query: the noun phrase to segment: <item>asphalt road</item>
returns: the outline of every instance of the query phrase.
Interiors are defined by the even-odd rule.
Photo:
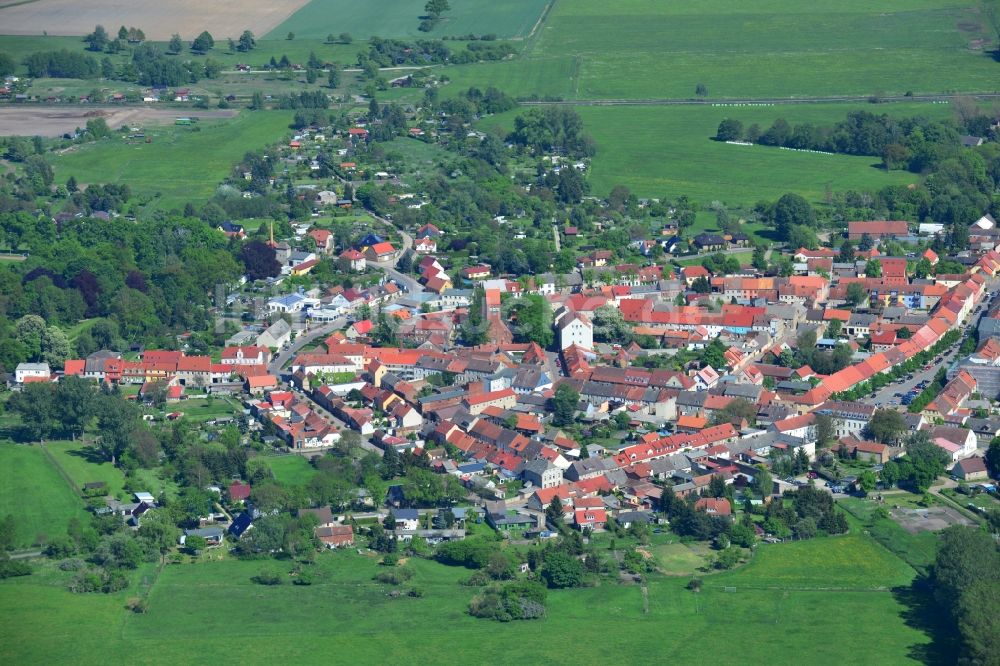
[[[961,339],[940,356],[941,362],[932,362],[928,369],[921,369],[913,373],[913,378],[893,383],[879,390],[874,396],[864,400],[880,406],[900,406],[901,397],[894,397],[896,393],[906,394],[922,381],[931,382],[940,367],[949,367],[954,361],[958,360],[957,351],[961,344]],[[988,312],[988,303],[985,297],[978,308],[970,316],[967,324],[962,327],[965,331],[978,326],[980,319]],[[993,279],[988,283],[985,291],[988,295],[996,292],[1000,280]]]
[[[342,317],[329,322],[299,335],[292,344],[274,356],[268,366],[269,373],[279,377],[283,367],[304,347],[315,342],[318,338],[324,338],[345,326],[348,318]]]

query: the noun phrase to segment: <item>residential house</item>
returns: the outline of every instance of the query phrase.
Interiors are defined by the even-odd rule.
[[[974,456],[958,461],[951,470],[951,474],[957,478],[966,481],[981,481],[989,478],[988,471],[984,459],[979,456]]]
[[[354,545],[354,535],[352,525],[329,525],[315,527],[314,534],[327,548],[334,549],[352,546]]]

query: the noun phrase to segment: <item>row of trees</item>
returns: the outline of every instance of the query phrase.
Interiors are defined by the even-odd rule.
[[[997,618],[1000,614],[1000,555],[995,538],[974,527],[952,526],[942,532],[931,578],[932,591],[939,608],[953,625],[962,642],[961,659],[963,663],[976,664],[993,663],[1000,650],[1000,633],[997,626]]]
[[[950,125],[917,117],[900,119],[892,118],[886,114],[878,115],[865,111],[850,112],[846,119],[832,126],[820,126],[805,122],[793,127],[783,118],[779,118],[766,130],[755,124],[745,128],[738,119],[726,118],[720,124],[715,138],[722,141],[743,140],[764,145],[849,154],[881,157],[887,170],[903,168],[916,172],[931,168],[941,160],[957,153],[961,146],[959,132]]]

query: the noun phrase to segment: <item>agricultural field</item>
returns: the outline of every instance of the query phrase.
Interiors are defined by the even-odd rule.
[[[0,657],[7,663],[52,662],[67,658],[70,643],[76,664],[125,662],[142,653],[146,663],[177,662],[189,654],[185,639],[195,632],[212,637],[217,663],[238,663],[250,648],[260,660],[281,659],[304,663],[328,663],[331,649],[344,661],[400,659],[404,661],[441,660],[441,644],[448,643],[448,663],[476,661],[484,654],[502,655],[500,663],[542,659],[552,663],[580,663],[580,655],[551,640],[552,635],[570,634],[593,620],[595,609],[602,609],[599,634],[588,645],[586,664],[613,660],[637,663],[668,650],[674,659],[696,664],[704,655],[703,636],[722,633],[740,650],[715,652],[713,662],[736,664],[767,659],[775,654],[800,654],[815,648],[816,635],[838,636],[814,656],[822,663],[855,662],[862,652],[869,663],[914,663],[929,645],[929,637],[907,619],[920,612],[905,595],[871,589],[907,584],[913,571],[868,539],[858,536],[762,547],[753,563],[736,572],[705,577],[701,593],[685,590],[688,578],[651,577],[646,613],[640,586],[605,584],[596,588],[550,592],[546,620],[504,624],[469,617],[464,611],[474,589],[457,584],[469,571],[418,559],[408,562],[415,574],[410,584],[423,590],[423,598],[390,598],[387,587],[371,580],[378,567],[376,558],[345,551],[319,557],[320,580],[312,586],[292,586],[287,562],[227,560],[167,566],[152,585],[147,614],[135,615],[122,607],[134,590],[112,595],[72,595],[58,588],[60,571],[0,583],[0,621],[15,633],[0,648]],[[29,632],[22,605],[30,598],[32,614],[44,612],[50,641],[18,640],[18,632]],[[262,588],[249,579],[263,569],[276,571],[286,579],[282,585]],[[826,587],[857,587],[856,571],[865,574],[864,589],[829,592]],[[148,570],[140,571],[136,580],[152,578]],[[833,570],[832,561],[845,565]]]
[[[208,199],[233,166],[247,151],[279,140],[288,130],[291,112],[245,112],[230,120],[207,122],[185,127],[148,128],[147,135],[152,142],[137,141],[129,143],[118,134],[94,144],[78,146],[53,156],[51,160],[58,182],[63,182],[72,174],[80,183],[105,182],[127,182],[134,192],[143,195],[158,197],[157,207],[165,209]]]
[[[63,108],[55,107],[29,108],[18,106],[2,106],[0,110],[0,135],[57,137],[85,126],[88,120],[99,117],[104,118],[110,128],[116,129],[125,126],[140,126],[173,124],[178,117],[191,115],[190,109],[180,108],[126,107],[77,107]],[[206,120],[229,119],[237,115],[237,110],[199,110],[195,115]],[[60,92],[65,81],[51,81],[58,87]],[[44,79],[39,83],[44,87]]]
[[[579,59],[580,71],[574,97],[579,99],[656,98],[693,98],[697,84],[706,85],[710,97],[764,98],[887,93],[997,90],[997,64],[985,51],[994,36],[970,0],[879,0],[872,2],[849,0],[820,7],[802,0],[745,3],[722,0],[694,3],[632,0],[610,3],[597,0],[556,1],[528,61],[517,64],[527,77],[534,57],[572,56]]]
[[[0,442],[0,505],[3,515],[14,514],[17,525],[16,546],[23,548],[42,543],[55,536],[65,534],[67,522],[73,517],[86,518],[82,501],[37,445],[18,445],[8,442]]]
[[[82,3],[78,0],[32,0],[27,2],[7,2],[0,6],[0,28],[5,34],[22,35],[83,35],[92,31],[98,23],[111,30],[120,25],[139,27],[151,39],[168,39],[176,32],[191,39],[205,29],[216,35],[238,35],[247,28],[257,34],[264,34],[302,6],[308,0],[243,0],[239,3],[219,2],[205,2],[198,0],[170,0],[162,2],[123,3],[116,0],[92,0]]]
[[[452,36],[493,34],[500,38],[522,38],[530,34],[538,23],[549,0],[507,0],[501,3],[484,0],[464,0],[452,3],[452,9],[444,14],[439,25],[430,33],[419,32],[420,17],[424,15],[424,0],[381,0],[377,2],[358,3],[347,0],[312,0],[265,36],[270,39],[284,38],[290,31],[297,37],[321,39],[332,33],[336,35],[346,32],[356,39],[366,39],[372,36],[387,38],[437,38]]]

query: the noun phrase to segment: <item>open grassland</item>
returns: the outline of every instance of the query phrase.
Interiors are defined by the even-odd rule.
[[[26,547],[45,542],[55,536],[65,534],[67,522],[74,516],[85,518],[82,501],[70,487],[38,446],[18,445],[7,442],[0,442],[0,515],[14,514],[17,526],[16,547]]]
[[[279,140],[288,130],[291,112],[245,112],[229,121],[206,122],[187,127],[166,127],[147,130],[151,143],[125,141],[119,134],[93,144],[84,145],[52,157],[51,161],[58,181],[63,182],[72,174],[81,183],[125,182],[139,195],[160,196],[158,206],[163,209],[208,199],[245,152]],[[196,110],[188,115],[198,116]]]
[[[594,137],[597,147],[588,176],[594,195],[605,196],[615,185],[624,185],[641,197],[676,197],[682,194],[705,203],[717,200],[732,206],[749,205],[761,200],[776,199],[786,192],[796,192],[817,203],[824,201],[826,191],[875,190],[890,184],[903,185],[919,181],[918,175],[901,171],[887,172],[878,167],[878,158],[791,151],[773,147],[734,145],[712,140],[722,119],[737,118],[746,126],[757,123],[765,129],[780,116],[793,125],[804,123],[831,125],[843,119],[854,109],[895,116],[921,115],[932,118],[947,118],[952,113],[948,104],[893,103],[880,105],[862,104],[797,104],[766,106],[577,106],[586,133]],[[510,130],[515,116],[525,111],[521,109],[485,119],[479,124],[484,128],[498,126]]]
[[[181,412],[185,419],[197,423],[223,418],[229,418],[237,416],[242,412],[242,408],[237,401],[229,397],[191,397],[176,403],[170,403],[164,406],[164,413]]]
[[[61,468],[78,488],[82,489],[85,484],[92,482],[104,481],[107,485],[106,494],[116,496],[123,491],[124,476],[121,470],[102,458],[97,448],[79,441],[54,441],[45,443],[46,448]]]
[[[418,27],[424,12],[425,0],[383,0],[359,3],[348,0],[312,0],[267,35],[270,39],[283,38],[291,31],[298,37],[324,38],[329,34],[349,33],[356,39],[366,39],[371,36],[390,38],[404,37],[425,39],[452,36],[493,34],[501,38],[523,37],[529,34],[540,18],[548,0],[506,0],[500,3],[487,0],[463,0],[451,3],[452,9],[444,14],[438,26],[430,33],[419,32]]]
[[[908,584],[914,576],[914,569],[872,540],[858,533],[845,536],[824,538],[780,544],[765,544],[758,547],[758,552],[750,565],[724,579],[727,586],[771,587],[786,589],[886,589]]]
[[[788,97],[818,95],[868,95],[877,91],[894,92],[996,91],[998,64],[973,40],[990,39],[989,29],[969,0],[868,1],[850,0],[821,6],[802,0],[749,3],[726,0],[692,3],[679,1],[623,0],[611,4],[597,0],[556,1],[531,57],[573,56],[580,59],[578,98],[692,98],[699,82],[715,97]],[[530,71],[531,60],[518,66]]]
[[[300,455],[286,455],[266,458],[267,463],[277,481],[283,485],[305,485],[317,472],[305,457]]]
[[[244,663],[249,653],[255,661],[281,660],[296,663],[401,662],[477,663],[486,655],[501,664],[543,660],[553,663],[661,663],[664,652],[684,663],[702,663],[706,654],[705,635],[722,635],[739,650],[712,650],[712,663],[764,662],[776,655],[810,654],[818,663],[912,663],[926,654],[929,636],[913,626],[917,610],[905,604],[907,596],[873,589],[907,584],[913,571],[865,537],[849,537],[763,547],[752,563],[737,572],[706,577],[701,593],[686,591],[687,578],[651,577],[646,613],[640,586],[605,583],[596,588],[550,592],[544,621],[502,624],[470,617],[464,611],[475,589],[457,584],[470,572],[418,559],[409,560],[415,574],[408,586],[423,590],[423,598],[388,597],[389,588],[372,581],[378,559],[348,551],[322,555],[316,563],[321,579],[312,586],[292,586],[288,562],[231,560],[167,566],[151,589],[149,612],[138,616],[123,609],[125,595],[72,595],[59,588],[66,574],[54,572],[0,583],[0,622],[12,632],[0,649],[5,663],[57,663],[71,658],[78,664],[136,663],[172,663],[190,656],[190,636],[211,636],[215,663]],[[573,635],[582,626],[594,626],[585,654],[553,639],[553,635]],[[249,579],[264,568],[282,574],[285,583],[274,587],[255,586]],[[32,639],[32,618],[45,619],[47,640]],[[837,636],[816,652],[816,636]]]
[[[110,32],[122,24],[141,28],[150,39],[169,39],[175,32],[191,40],[204,29],[216,36],[238,36],[246,28],[257,34],[264,34],[304,4],[308,0],[242,0],[238,2],[207,2],[200,0],[162,0],[158,2],[122,2],[118,0],[35,0],[31,2],[6,2],[0,5],[0,32],[18,35],[83,35],[93,31],[95,25],[103,24]]]
[[[683,194],[705,202],[717,200],[733,205],[752,203],[762,199],[775,199],[792,190],[817,203],[823,199],[828,188],[833,191],[876,189],[892,184],[907,184],[919,181],[918,176],[907,172],[886,172],[877,166],[878,158],[792,151],[773,147],[734,145],[712,140],[720,121],[727,117],[740,119],[746,126],[756,122],[766,129],[779,116],[794,125],[805,122],[830,125],[845,118],[849,111],[861,108],[877,114],[947,116],[949,106],[937,104],[845,105],[830,104],[751,107],[577,107],[587,132],[595,138],[598,149],[589,178],[595,192],[602,196],[621,183],[640,196],[673,198]]]

